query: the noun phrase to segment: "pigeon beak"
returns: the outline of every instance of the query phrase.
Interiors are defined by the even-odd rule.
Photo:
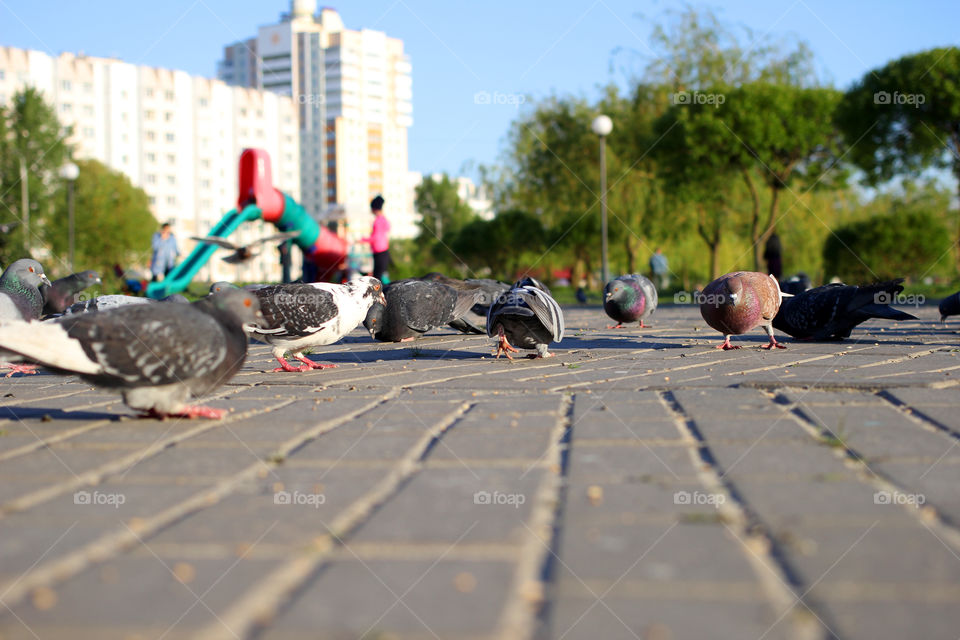
[[[52,286],[51,282],[45,274],[40,274],[40,279],[42,283],[48,286]]]
[[[381,304],[386,305],[387,303],[384,295],[382,291],[379,293],[379,297],[378,300]]]
[[[612,296],[612,292],[609,292],[605,294],[605,300],[610,300]]]

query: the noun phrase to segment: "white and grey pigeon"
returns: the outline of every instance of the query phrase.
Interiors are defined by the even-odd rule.
[[[385,304],[381,281],[365,275],[341,285],[326,283],[298,283],[265,286],[251,291],[259,300],[265,321],[247,329],[250,337],[273,346],[272,352],[281,366],[274,370],[298,372],[335,367],[336,365],[318,363],[305,357],[302,352],[308,348],[333,344],[358,326],[364,319],[374,302]],[[287,353],[304,364],[300,366],[291,365],[286,359]]]
[[[170,302],[181,303],[188,303],[189,299],[179,294],[173,294],[162,299],[158,300],[142,297],[117,294],[108,294],[75,303],[64,310],[64,315],[72,315],[97,311],[110,310],[133,305],[145,305]]]
[[[528,349],[535,349],[537,353],[527,357],[536,358],[552,357],[548,350],[548,345],[552,342],[560,342],[564,334],[564,318],[561,308],[551,296],[544,285],[534,278],[527,277],[519,281],[506,293],[498,297],[489,307],[487,317],[487,335],[491,337],[498,335],[499,339],[496,357],[504,354],[511,360],[510,352],[518,351],[513,345]]]
[[[11,351],[58,373],[75,374],[97,386],[119,391],[130,408],[158,417],[171,416],[221,418],[226,410],[187,405],[187,400],[209,393],[228,381],[241,367],[246,357],[248,341],[243,326],[263,321],[258,301],[251,292],[229,291],[186,305],[129,305],[109,310],[65,316],[48,322],[0,326],[0,348]]]
[[[64,312],[66,308],[74,304],[79,293],[90,287],[102,283],[101,279],[98,273],[92,270],[87,270],[66,276],[55,281],[48,287],[43,285],[40,289],[44,299],[43,315],[59,314]]]

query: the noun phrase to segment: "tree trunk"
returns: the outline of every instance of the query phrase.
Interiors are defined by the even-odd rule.
[[[750,230],[751,240],[753,244],[754,264],[755,270],[759,271],[762,258],[762,252],[759,247],[760,228],[760,204],[759,195],[753,180],[749,173],[749,169],[743,168],[742,175],[751,195],[752,205]]]
[[[780,188],[773,188],[771,196],[771,201],[768,220],[765,228],[754,241],[754,248],[756,267],[757,271],[767,271],[761,267],[761,262],[766,241],[775,232],[776,226],[780,192]]]

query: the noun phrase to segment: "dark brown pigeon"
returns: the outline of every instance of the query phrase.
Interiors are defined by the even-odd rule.
[[[727,350],[741,348],[730,344],[730,336],[743,334],[757,327],[762,327],[771,341],[763,349],[786,348],[775,340],[772,327],[772,322],[781,304],[782,296],[778,283],[773,276],[757,272],[733,272],[719,277],[704,288],[700,302],[700,311],[708,325],[724,334],[724,342],[715,348]]]

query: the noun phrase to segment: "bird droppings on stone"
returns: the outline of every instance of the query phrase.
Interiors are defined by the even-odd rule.
[[[173,573],[178,581],[184,584],[190,584],[196,578],[196,569],[192,564],[185,562],[177,562],[173,568]]]
[[[46,611],[56,606],[58,599],[56,592],[52,589],[48,587],[43,586],[34,589],[31,595],[31,600],[34,607],[39,611]]]
[[[477,583],[476,577],[471,572],[459,572],[454,579],[454,585],[457,591],[461,593],[470,593],[475,590]]]

